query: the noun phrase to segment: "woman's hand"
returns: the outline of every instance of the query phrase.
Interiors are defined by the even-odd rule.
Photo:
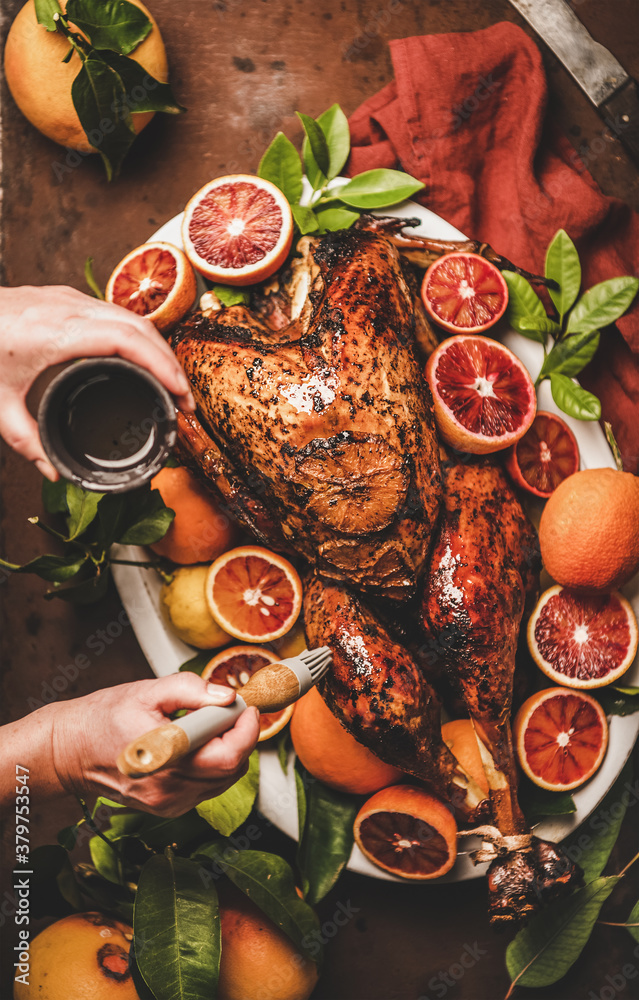
[[[169,716],[180,708],[195,709],[208,705],[225,705],[233,702],[236,693],[231,689],[210,684],[195,674],[184,672],[153,680],[139,681],[104,689],[87,696],[46,706],[0,730],[0,744],[8,785],[2,791],[3,802],[10,801],[13,794],[14,765],[29,769],[32,805],[65,792],[89,799],[104,794],[127,806],[162,816],[180,816],[202,801],[221,794],[247,772],[249,754],[256,746],[259,733],[259,715],[256,709],[248,708],[229,731],[213,739],[175,764],[143,778],[132,779],[122,775],[115,766],[118,754],[135,738],[169,721]]]
[[[118,355],[152,372],[175,397],[181,409],[194,410],[194,404],[187,379],[175,356],[151,322],[119,306],[99,300],[66,286],[23,286],[0,289],[0,434],[9,446],[34,463],[42,474],[54,482],[59,474],[49,463],[39,438],[37,423],[29,413],[25,403],[27,393],[37,376],[50,366],[85,357]]]

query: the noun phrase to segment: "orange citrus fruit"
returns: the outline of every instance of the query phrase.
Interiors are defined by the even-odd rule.
[[[129,965],[129,951],[133,930],[127,925],[96,912],[87,912],[70,915],[50,925],[31,941],[28,976],[29,983],[14,981],[14,1000],[87,1000],[139,1000]]]
[[[531,377],[519,359],[502,344],[482,336],[460,335],[444,340],[429,357],[426,367],[426,375],[434,399],[434,414],[438,430],[444,441],[458,450],[476,454],[486,454],[502,450],[512,445],[524,435],[533,422],[536,408],[536,395]]]
[[[195,273],[184,253],[170,243],[152,242],[143,245],[130,252],[121,260],[112,273],[106,287],[106,299],[150,320],[161,333],[169,332],[193,306],[197,290]]]
[[[574,434],[563,419],[554,414],[543,411],[538,411],[529,429],[507,454],[506,467],[515,484],[539,497],[548,498],[561,482],[578,470],[580,460],[578,447]]]
[[[427,311],[433,320],[446,330],[453,333],[480,333],[490,328],[501,318],[508,304],[508,290],[505,280],[497,267],[480,255],[466,252],[452,252],[444,255],[433,262],[426,271],[421,285],[421,297]]]
[[[265,642],[274,640],[286,634],[296,622],[302,606],[302,584],[297,572],[288,560],[264,548],[256,546],[244,546],[229,551],[217,558],[210,568],[207,580],[206,593],[211,614],[226,632],[246,642]]]
[[[541,596],[529,621],[527,635],[530,652],[540,669],[552,680],[567,687],[584,689],[601,687],[616,681],[626,672],[635,659],[638,642],[637,620],[628,601],[618,591],[608,594],[584,595],[569,591],[559,585],[550,588]]]
[[[425,880],[437,878],[451,869],[455,862],[457,853],[457,828],[455,820],[449,809],[442,801],[423,789],[409,785],[395,785],[380,791],[370,798],[359,811],[354,824],[354,840],[366,857],[379,867],[395,875],[414,880]]]
[[[563,481],[548,499],[542,514],[539,529],[539,538],[542,560],[550,576],[558,583],[570,588],[586,592],[619,589],[639,570],[639,479],[631,474],[607,468],[580,470]]]
[[[551,791],[563,791],[577,788],[594,775],[604,758],[608,741],[608,727],[605,714],[600,704],[586,692],[559,687],[552,687],[536,693],[526,700],[517,713],[513,727],[513,735],[519,761],[524,772],[536,785]]]
[[[255,646],[233,646],[221,651],[207,664],[202,673],[203,678],[213,683],[231,687],[241,693],[241,689],[248,681],[253,674],[268,664],[278,662],[281,658],[268,649]],[[290,720],[293,713],[293,704],[279,711],[268,713],[260,713],[260,728],[259,743],[267,740],[281,731]]]
[[[291,725],[291,736],[294,748],[300,761],[310,774],[330,787],[340,791],[358,794],[369,794],[401,780],[404,776],[403,772],[384,762],[360,743],[344,728],[325,703],[317,688],[313,687],[295,704]]]
[[[460,719],[447,722],[442,727],[442,736],[444,741],[467,774],[475,781],[487,798],[489,794],[489,787],[482,761],[477,735],[470,719]]]
[[[165,504],[175,511],[175,517],[164,537],[150,546],[153,551],[177,563],[186,565],[213,560],[232,545],[237,536],[237,526],[223,510],[220,504],[209,490],[185,467],[164,467],[152,480],[152,488],[158,489]]]
[[[285,261],[292,243],[294,227],[290,206],[284,194],[272,183],[252,175],[237,174],[220,177],[208,183],[195,194],[186,206],[182,226],[182,238],[186,254],[196,270],[211,280],[239,286],[254,284],[270,277]]]
[[[49,31],[37,22],[34,0],[28,0],[17,15],[8,33],[4,56],[5,77],[14,100],[25,117],[42,133],[60,145],[84,152],[95,152],[80,123],[71,95],[72,84],[81,67],[80,56],[74,51],[68,63],[62,62],[69,49],[69,43],[61,33]],[[165,48],[157,25],[149,11],[140,0],[130,0],[151,19],[152,30],[142,43],[135,48],[129,57],[138,62],[153,77],[163,83],[168,82],[168,66]],[[137,134],[153,119],[154,112],[132,113],[132,124]],[[66,11],[66,0],[60,0],[61,10]]]
[[[278,927],[244,894],[225,886],[221,894],[220,909],[222,950],[217,1000],[308,1000],[318,980],[317,964],[298,951],[291,939]]]

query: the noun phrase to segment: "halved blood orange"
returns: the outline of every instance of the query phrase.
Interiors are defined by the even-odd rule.
[[[516,716],[513,727],[514,739],[520,764],[527,776],[538,786],[553,791],[571,790],[580,786],[592,777],[602,763],[608,745],[608,726],[605,714],[600,704],[591,695],[563,687],[552,687],[536,693],[525,701]]]
[[[538,411],[529,429],[509,452],[506,461],[506,467],[513,480],[517,485],[542,498],[548,498],[562,481],[578,470],[580,461],[578,445],[573,433],[564,420],[554,414],[544,411]]]
[[[208,183],[195,194],[186,206],[182,226],[182,235],[185,252],[195,269],[212,280],[233,285],[251,285],[270,277],[284,263],[292,243],[294,227],[291,209],[285,195],[273,184],[256,176],[237,174],[220,177]]]
[[[414,880],[434,879],[446,873],[455,863],[457,851],[457,826],[452,814],[443,802],[423,789],[409,785],[395,785],[378,791],[361,808],[354,822],[354,835],[356,843],[367,858],[379,867],[395,875]]]
[[[498,342],[481,336],[459,335],[443,341],[428,359],[425,373],[433,395],[435,420],[442,439],[458,450],[476,454],[486,454],[505,449],[518,441],[533,423],[536,407],[536,396],[532,379],[521,361],[509,350]]]
[[[616,590],[611,593],[591,596],[582,595],[558,585],[550,588],[541,596],[529,621],[527,635],[530,652],[540,669],[552,680],[567,687],[583,689],[596,688],[615,682],[626,672],[635,659],[638,643],[638,628],[636,618],[629,602]]]
[[[231,687],[238,691],[245,685],[253,674],[268,664],[278,662],[279,658],[269,649],[253,646],[234,646],[225,649],[219,653],[207,664],[202,673],[203,678],[213,683]],[[280,711],[260,714],[260,731],[259,742],[265,741],[280,732],[292,717],[294,706],[290,705]]]
[[[298,573],[286,559],[264,548],[253,546],[244,546],[226,552],[213,562],[209,570],[205,586],[205,592],[210,612],[221,627],[231,635],[248,642],[266,642],[279,638],[291,629],[300,613],[302,602],[302,585]]]
[[[196,278],[192,267],[184,253],[172,244],[161,242],[153,242],[137,247],[122,259],[111,274],[106,289],[106,299],[152,321],[160,332],[167,332],[184,317],[193,305],[197,290]]]
[[[480,333],[494,325],[505,312],[508,302],[508,288],[499,268],[480,255],[466,252],[455,252],[444,255],[433,262],[427,270],[422,281],[421,295],[425,308],[435,322],[448,331],[454,333]]]

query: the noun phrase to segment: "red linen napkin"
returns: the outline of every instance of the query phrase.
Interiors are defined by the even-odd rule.
[[[346,170],[351,175],[376,167],[400,167],[426,184],[417,199],[471,237],[490,243],[498,252],[530,271],[542,274],[546,247],[557,229],[563,226],[578,246],[583,268],[583,288],[615,275],[639,273],[639,215],[618,200],[603,195],[568,139],[543,125],[548,91],[539,49],[522,29],[510,23],[499,23],[481,31],[407,38],[390,42],[396,80],[366,102],[351,117],[352,152]],[[631,312],[617,323],[623,338],[613,329],[605,334],[598,354],[580,380],[601,398],[604,418],[612,422],[628,469],[639,473],[639,303],[634,304]],[[602,154],[604,139],[594,140],[587,158]]]

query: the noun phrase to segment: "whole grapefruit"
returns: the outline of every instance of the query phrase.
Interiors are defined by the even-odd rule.
[[[5,77],[10,91],[21,112],[40,132],[61,145],[83,152],[96,151],[89,142],[80,122],[72,100],[71,91],[72,84],[81,67],[81,61],[75,50],[68,63],[61,62],[69,49],[69,44],[62,34],[50,32],[37,21],[34,0],[29,0],[19,12],[12,24],[7,37],[4,58]],[[153,77],[163,83],[168,82],[168,66],[165,48],[159,29],[151,14],[140,0],[129,0],[136,6],[142,9],[152,21],[152,30],[144,40],[129,56],[137,62]],[[133,127],[138,134],[153,118],[153,112],[132,114]],[[59,0],[61,9],[66,11],[66,0]]]

